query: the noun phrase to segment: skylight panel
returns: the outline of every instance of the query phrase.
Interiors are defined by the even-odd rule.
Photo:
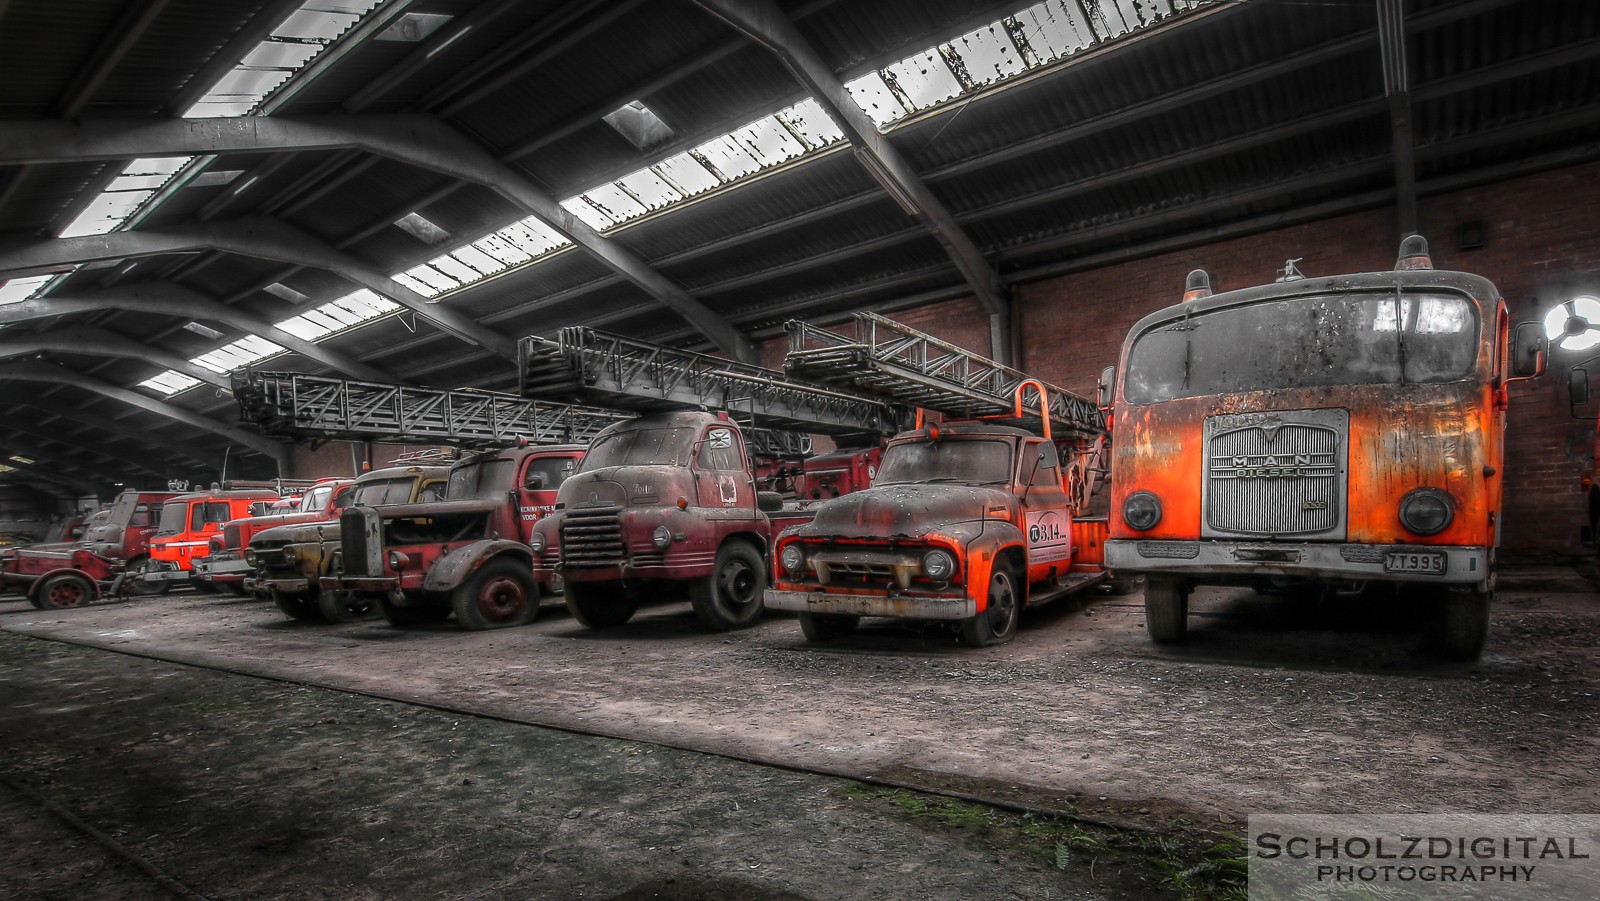
[[[602,230],[616,224],[616,220],[601,210],[592,205],[580,195],[561,202],[561,206],[592,228],[598,230]]]
[[[12,462],[22,465],[32,465],[37,462],[33,459],[19,454],[13,454],[8,459]]]
[[[309,320],[305,314],[300,314],[277,323],[277,327],[304,340],[314,341],[330,333],[330,329]]]
[[[0,464],[0,473],[10,473],[18,471],[16,468],[5,464]]]
[[[694,149],[692,153],[725,183],[757,171],[759,164],[749,151],[730,134],[721,136],[705,143]]]
[[[501,262],[505,266],[513,266],[532,259],[533,255],[513,243],[504,236],[497,232],[474,242],[471,246]]]
[[[169,179],[170,175],[122,175],[113,180],[106,190],[110,192],[122,192],[136,190],[153,190],[159,187]]]
[[[823,147],[843,140],[843,132],[814,98],[809,98],[775,114],[776,118],[785,123],[812,149]]]
[[[1067,56],[1093,44],[1096,39],[1093,31],[1077,10],[1076,3],[1069,5],[1057,0],[1047,0],[1024,9],[1012,17],[1018,25],[1023,39],[1035,57],[1034,64],[1038,65]]]
[[[312,1],[290,15],[271,33],[273,37],[323,43],[330,43],[351,27],[359,19],[359,14],[350,12],[325,11],[330,5]]]
[[[117,228],[140,204],[155,192],[149,190],[106,192],[98,196],[60,233],[59,237],[68,238],[90,235],[105,234]]]
[[[969,32],[941,47],[948,61],[952,56],[960,61],[960,71],[956,73],[969,89],[981,87],[1025,71],[1026,63],[1002,23],[996,22]]]
[[[879,129],[900,119],[907,115],[907,111],[876,70],[846,83],[845,86],[852,98],[872,119]]]
[[[604,121],[641,151],[660,144],[675,136],[673,131],[651,110],[640,101],[636,100],[602,117]]]
[[[439,290],[406,273],[396,273],[390,277],[393,281],[411,291],[425,297],[433,297]]]
[[[568,239],[557,233],[536,217],[530,216],[500,230],[496,233],[522,250],[536,257],[558,247],[564,246],[570,243]]]
[[[428,265],[446,276],[455,280],[459,285],[469,283],[479,279],[484,275],[449,254],[446,254],[428,261]]]
[[[50,280],[51,275],[40,275],[14,278],[0,284],[0,305],[19,303],[25,301],[44,284]]]
[[[364,317],[355,312],[340,305],[335,302],[320,307],[315,311],[337,322],[341,329],[363,321]]]
[[[494,274],[506,268],[506,264],[475,246],[471,244],[456,248],[450,255],[485,276]]]
[[[899,95],[904,105],[913,111],[923,110],[959,95],[963,88],[936,49],[926,50],[888,66],[883,70],[886,84]]]
[[[208,93],[209,96],[260,100],[288,79],[292,71],[281,69],[250,69],[241,67],[235,69],[221,77]]]
[[[304,303],[308,298],[305,294],[280,282],[276,282],[264,287],[264,291],[289,303],[298,304]]]
[[[735,130],[730,135],[745,148],[757,162],[760,169],[782,163],[805,152],[807,148],[774,117],[769,116]]]
[[[636,199],[614,183],[598,185],[581,195],[593,205],[599,208],[615,221],[620,222],[642,215],[649,210]]]
[[[423,264],[408,270],[404,274],[425,285],[428,290],[418,292],[430,297],[438,293],[459,287],[459,283],[427,265]]]
[[[322,50],[321,45],[287,41],[263,41],[240,61],[239,66],[254,69],[286,69],[293,70],[301,68]]]
[[[156,376],[139,383],[139,387],[146,387],[168,396],[187,390],[201,384],[200,380],[179,372],[168,370]]]
[[[185,184],[185,188],[209,187],[226,185],[231,183],[243,174],[243,170],[216,170],[208,169],[190,180]]]
[[[450,233],[417,212],[413,211],[400,218],[393,224],[427,244],[436,245],[448,242],[452,237]]]
[[[722,182],[701,161],[687,152],[682,152],[660,162],[652,168],[684,196],[689,197],[718,186]]]
[[[178,156],[172,157],[138,158],[132,161],[124,170],[124,175],[140,175],[157,174],[170,175],[174,174],[188,164],[192,157]]]
[[[183,329],[213,340],[222,338],[224,333],[213,328],[197,322],[189,322],[183,326]]]
[[[365,320],[383,315],[398,308],[398,305],[382,297],[369,289],[362,289],[333,301],[328,305],[338,305],[353,312]]]
[[[676,188],[651,169],[647,168],[630,173],[618,180],[617,184],[644,205],[646,209],[651,211],[662,208],[683,199],[683,194]]]

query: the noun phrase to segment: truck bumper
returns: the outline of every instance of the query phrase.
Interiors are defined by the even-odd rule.
[[[168,582],[181,582],[188,581],[193,576],[190,571],[177,568],[176,564],[163,561],[150,561],[143,573],[138,576],[140,580],[146,583],[156,584]]]
[[[357,577],[344,576],[340,577],[324,577],[319,584],[323,590],[338,590],[388,593],[402,588],[400,579],[393,577]]]
[[[252,566],[241,558],[217,561],[205,560],[197,561],[194,565],[194,573],[197,577],[207,580],[212,580],[220,578],[225,581],[237,580],[253,570]]]
[[[1483,583],[1489,579],[1489,549],[1480,547],[1273,542],[1145,540],[1116,539],[1105,542],[1106,567],[1120,572],[1189,575],[1204,583],[1207,576],[1218,577],[1260,575],[1352,580],[1461,584]],[[1441,571],[1420,571],[1403,568],[1423,561],[1442,560]]]
[[[276,591],[285,594],[306,594],[311,591],[312,583],[303,577],[295,579],[291,578],[277,578],[255,579],[251,589],[262,592]]]
[[[840,614],[937,620],[963,620],[976,616],[976,601],[969,598],[894,597],[769,589],[765,594],[765,606],[770,609],[825,614]]]
[[[681,565],[665,564],[649,564],[641,565],[630,562],[604,567],[574,567],[561,563],[553,567],[554,575],[574,583],[602,582],[671,581],[682,582],[708,578],[715,569],[714,561],[707,563],[693,563]],[[536,576],[547,581],[551,576],[551,568],[536,568]]]

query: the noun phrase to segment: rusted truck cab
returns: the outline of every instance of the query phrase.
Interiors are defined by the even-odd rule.
[[[802,629],[810,641],[828,640],[854,630],[863,615],[945,621],[958,624],[963,643],[981,647],[1011,640],[1022,608],[1101,581],[1106,575],[1100,561],[1104,519],[1076,521],[1056,443],[1019,428],[980,422],[957,422],[906,432],[889,441],[873,487],[820,504],[813,520],[783,532],[776,542],[772,590],[767,592],[767,607],[800,612]]]
[[[193,563],[209,554],[211,537],[219,532],[226,521],[249,515],[252,505],[277,501],[281,495],[272,489],[243,489],[198,492],[173,496],[163,504],[156,532],[149,542],[149,563],[139,578],[146,586],[187,581],[193,579]]]
[[[341,623],[364,611],[350,609],[330,594],[324,598],[320,580],[334,572],[341,536],[339,518],[317,522],[277,526],[258,533],[250,539],[244,556],[248,565],[254,568],[254,577],[246,581],[248,591],[270,598],[285,615],[301,620],[319,617]],[[395,466],[364,473],[356,479],[345,508],[358,505],[376,507],[436,500],[443,496],[449,470],[442,466]]]
[[[297,509],[292,512],[272,513],[229,520],[210,540],[210,553],[205,559],[195,561],[193,568],[195,577],[208,585],[241,594],[245,593],[244,581],[255,570],[245,558],[245,551],[256,534],[279,526],[335,520],[350,502],[354,483],[352,479],[325,479],[314,484],[297,499]]]
[[[1250,584],[1268,590],[1302,583],[1329,595],[1383,585],[1403,602],[1437,602],[1441,647],[1452,656],[1475,658],[1487,636],[1502,496],[1507,383],[1543,371],[1543,339],[1533,322],[1512,329],[1497,288],[1481,276],[1432,269],[1425,242],[1415,236],[1404,241],[1395,270],[1305,279],[1291,263],[1278,283],[1212,295],[1204,272],[1191,273],[1184,302],[1144,317],[1131,330],[1103,393],[1114,396],[1114,482],[1107,561],[1116,571],[1146,574],[1147,630],[1155,642],[1180,641],[1186,633],[1188,593],[1193,586]]]
[[[459,625],[475,631],[530,623],[538,614],[539,585],[534,576],[529,540],[538,520],[553,509],[559,488],[577,469],[585,448],[574,445],[517,447],[473,456],[452,465],[444,500],[384,508],[355,506],[341,520],[342,543],[340,572],[323,580],[324,595],[334,593],[347,604],[375,603],[386,620],[395,626],[441,621],[454,614]]]
[[[149,539],[155,529],[155,519],[163,502],[177,493],[128,490],[120,493],[109,509],[96,513],[77,540],[9,549],[0,559],[0,587],[21,591],[35,606],[61,608],[80,606],[101,596],[123,573],[139,574],[144,571]],[[148,593],[141,583],[129,583],[133,593]]]
[[[578,622],[592,629],[613,626],[630,620],[642,600],[687,589],[697,615],[711,629],[726,630],[750,625],[760,617],[766,578],[766,552],[776,528],[808,518],[811,512],[784,503],[776,494],[757,495],[751,462],[742,432],[726,413],[677,412],[638,417],[609,427],[596,436],[578,472],[561,487],[554,513],[537,524],[531,540],[538,574],[562,579],[565,601]]]

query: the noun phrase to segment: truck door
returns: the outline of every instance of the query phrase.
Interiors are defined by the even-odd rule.
[[[1057,576],[1065,574],[1070,567],[1072,556],[1070,518],[1067,495],[1063,483],[1063,475],[1055,445],[1051,441],[1028,439],[1023,441],[1018,476],[1028,550],[1030,582],[1038,582],[1050,577],[1052,568]]]
[[[571,456],[529,456],[518,484],[518,514],[520,533],[524,542],[531,538],[533,527],[538,520],[553,511],[558,489],[576,470],[578,458]]]
[[[696,485],[700,505],[704,507],[748,510],[753,519],[755,508],[754,489],[749,467],[744,454],[741,436],[734,427],[718,424],[708,428],[700,443],[694,463]]]

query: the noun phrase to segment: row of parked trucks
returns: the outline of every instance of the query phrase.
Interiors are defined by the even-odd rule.
[[[1185,637],[1188,593],[1198,584],[1317,585],[1336,595],[1380,588],[1438,602],[1444,651],[1476,657],[1486,637],[1498,539],[1507,385],[1543,372],[1543,343],[1534,323],[1513,327],[1494,285],[1477,276],[1433,270],[1423,240],[1411,237],[1392,271],[1306,279],[1289,263],[1276,283],[1212,296],[1205,272],[1192,273],[1182,302],[1139,321],[1091,401],[874,314],[858,314],[838,331],[792,322],[783,372],[578,328],[522,342],[522,395],[406,388],[279,373],[249,373],[234,384],[244,419],[278,435],[500,445],[449,467],[404,466],[312,488],[316,503],[284,520],[218,522],[217,559],[200,567],[213,580],[234,576],[296,618],[346,619],[373,607],[395,625],[454,618],[467,629],[518,625],[536,616],[540,594],[559,593],[579,623],[597,629],[626,622],[644,600],[684,595],[709,628],[741,628],[767,608],[797,611],[806,637],[821,642],[851,631],[864,616],[947,621],[970,646],[1009,641],[1023,609],[1101,584],[1120,591],[1143,576],[1148,634],[1162,643]],[[813,455],[813,435],[836,447]]]

